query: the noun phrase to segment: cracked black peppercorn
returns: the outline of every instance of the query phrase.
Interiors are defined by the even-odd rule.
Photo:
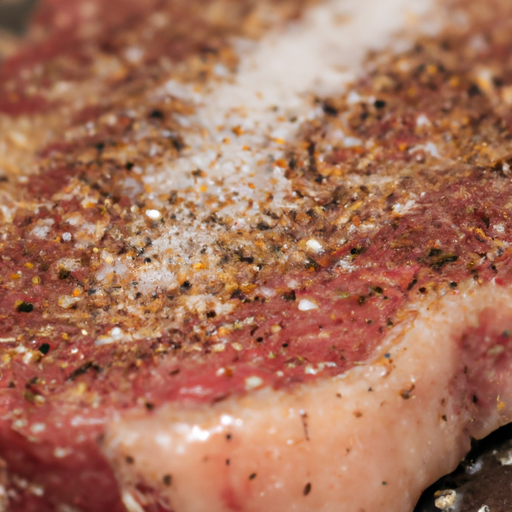
[[[20,312],[29,313],[33,311],[34,307],[32,303],[26,302],[21,302],[21,303],[17,305],[17,311]]]

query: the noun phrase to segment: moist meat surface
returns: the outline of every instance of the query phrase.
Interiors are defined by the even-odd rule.
[[[82,510],[123,510],[113,476],[95,444],[111,412],[142,406],[151,411],[168,402],[212,404],[262,388],[283,389],[342,374],[372,357],[384,338],[407,318],[409,303],[437,294],[456,293],[463,282],[510,286],[511,201],[512,9],[507,2],[453,2],[447,11],[459,23],[433,38],[423,37],[405,52],[380,52],[369,57],[363,77],[343,94],[309,98],[315,117],[297,120],[283,111],[283,124],[301,124],[294,139],[286,141],[276,132],[252,136],[259,129],[222,119],[207,157],[193,161],[194,143],[204,127],[190,125],[199,106],[190,91],[200,95],[214,83],[232,80],[239,63],[232,41],[234,37],[257,38],[269,27],[300,16],[305,5],[284,0],[276,5],[247,2],[124,2],[114,10],[99,2],[45,2],[26,48],[3,64],[0,79],[1,256],[0,285],[1,395],[0,452],[11,473],[31,481],[43,470],[50,476],[42,485],[48,490],[41,502],[36,486],[29,494],[13,482],[12,507],[51,511],[58,491]],[[240,156],[231,170],[223,166],[238,138],[247,137],[247,163]],[[70,468],[86,478],[57,491]],[[92,504],[84,493],[97,484],[104,489]],[[475,386],[474,400],[484,407],[488,405]],[[510,333],[504,329],[499,346],[506,345]]]

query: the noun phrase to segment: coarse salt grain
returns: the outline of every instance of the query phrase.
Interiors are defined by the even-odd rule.
[[[131,494],[125,491],[122,495],[122,500],[124,505],[128,511],[129,512],[144,512],[143,508],[141,506],[135,499]]]
[[[54,457],[59,458],[63,458],[69,454],[69,449],[58,447],[56,448],[55,448],[53,453]]]
[[[317,374],[317,370],[311,365],[307,365],[305,368],[304,373],[307,374],[315,375]]]
[[[115,327],[111,329],[110,334],[110,335],[114,337],[118,337],[122,335],[122,331],[119,327]]]
[[[25,353],[22,359],[24,364],[30,364],[32,361],[34,357],[32,352],[29,352]]]
[[[362,99],[360,95],[355,91],[350,91],[350,92],[347,97],[347,102],[349,105],[353,105],[358,103],[362,101]]]
[[[355,137],[346,137],[343,142],[344,147],[349,148],[357,147],[362,145],[362,140]]]
[[[317,304],[307,299],[303,299],[299,302],[298,307],[299,311],[306,311],[313,310],[318,308]]]
[[[125,57],[129,62],[133,63],[137,63],[142,60],[142,59],[144,55],[144,51],[142,48],[136,47],[130,47],[125,50]]]
[[[46,428],[46,424],[42,423],[36,423],[31,426],[31,432],[35,434],[43,432]]]
[[[80,301],[80,298],[72,296],[60,296],[58,302],[59,306],[64,309],[68,309],[72,307],[78,302]]]
[[[417,117],[416,122],[416,126],[419,127],[429,126],[431,124],[428,118],[425,114],[421,114]]]
[[[261,386],[263,383],[263,381],[260,377],[256,376],[252,376],[245,379],[245,389],[247,390],[251,390]]]
[[[161,212],[159,210],[153,209],[147,209],[145,213],[147,217],[151,219],[152,220],[159,220],[162,216]]]
[[[306,244],[307,248],[316,253],[320,253],[324,250],[322,245],[315,239],[309,239]]]

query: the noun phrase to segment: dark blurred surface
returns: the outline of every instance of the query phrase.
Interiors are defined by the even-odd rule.
[[[22,35],[25,30],[31,14],[38,0],[0,0],[0,29],[5,29],[17,35]]]
[[[442,509],[435,506],[435,500],[439,495],[439,491],[452,490],[457,493],[457,507],[453,509],[459,512],[512,512],[512,424],[509,424],[482,440],[474,443],[471,451],[453,473],[442,478],[432,486],[426,490],[416,508],[414,512],[438,512]]]
[[[442,478],[424,492],[414,512],[438,512],[442,510],[456,510],[460,512],[512,512],[512,423],[495,432],[482,441],[474,442],[472,450],[453,473]],[[31,15],[38,0],[0,0],[0,30],[7,30],[17,35],[23,35]],[[456,508],[444,509],[436,507],[435,501],[442,491],[456,491]]]

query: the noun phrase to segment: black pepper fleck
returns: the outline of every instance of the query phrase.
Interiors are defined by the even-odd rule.
[[[97,372],[97,373],[101,372],[101,367],[97,364],[92,361],[88,361],[73,371],[67,378],[67,380],[73,380],[89,371],[91,369]]]
[[[149,118],[154,119],[162,120],[164,119],[164,115],[162,111],[157,109],[153,109],[149,114]]]
[[[330,116],[335,117],[338,115],[338,110],[331,104],[327,102],[324,102],[322,105],[322,109],[326,115]]]
[[[33,311],[34,307],[32,303],[26,302],[21,302],[16,308],[18,312],[20,312],[29,313]]]
[[[408,291],[412,289],[415,285],[417,283],[417,279],[414,279],[408,284],[407,289]]]
[[[50,350],[50,346],[48,343],[44,343],[39,346],[39,350],[42,354],[46,355]]]
[[[289,291],[291,292],[286,292],[282,294],[281,298],[287,301],[295,301],[296,299],[296,294],[294,290]]]
[[[257,229],[261,231],[265,231],[270,229],[270,226],[267,224],[263,222],[259,222],[256,227],[257,227]]]
[[[59,279],[63,280],[68,279],[71,273],[68,269],[62,268],[60,268],[58,274]]]
[[[413,383],[410,388],[401,390],[400,393],[400,394],[402,398],[407,400],[411,398],[412,397],[412,393],[415,388],[415,386]]]

